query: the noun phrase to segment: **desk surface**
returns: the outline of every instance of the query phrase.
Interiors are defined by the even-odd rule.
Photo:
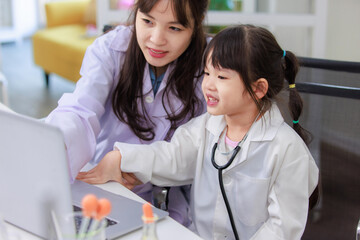
[[[1,102],[0,103],[0,110],[10,112],[16,113],[14,112],[8,107]]]
[[[181,240],[185,239],[194,240],[202,240],[199,236],[194,233],[168,216],[165,219],[161,220],[157,223],[157,231],[159,239],[164,239]],[[103,189],[114,193],[120,195],[127,197],[140,202],[144,203],[145,201],[134,193],[117,183],[113,182],[109,182],[109,183],[98,185],[97,186]],[[21,230],[11,225],[7,224],[8,228],[8,232],[10,236],[9,240],[15,239],[18,240],[39,240],[39,238],[31,234]],[[126,240],[139,240],[141,237],[141,229],[132,232],[127,234],[117,239]]]

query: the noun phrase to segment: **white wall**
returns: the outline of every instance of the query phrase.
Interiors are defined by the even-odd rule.
[[[325,52],[324,57],[330,59],[354,61],[360,62],[360,29],[359,25],[360,21],[360,0],[328,0],[327,12],[326,37],[324,44]],[[5,29],[0,27],[0,42],[5,41],[17,41],[22,38],[30,36],[37,28],[43,26],[44,17],[43,11],[39,11],[39,6],[42,6],[44,2],[54,0],[9,0],[13,3],[14,8],[12,13],[14,17],[13,21],[14,25],[11,30]],[[276,27],[272,29],[282,47],[293,51],[300,56],[312,56],[313,52],[311,40],[313,34],[312,29],[304,27]],[[314,0],[259,0],[258,8],[269,8],[281,13],[287,12],[296,13],[303,13],[313,9]],[[108,0],[98,0],[106,4]],[[271,5],[267,1],[273,2]],[[105,15],[110,13],[101,13]],[[274,2],[276,3],[274,8]]]
[[[326,49],[326,58],[338,60],[342,60],[355,61],[360,62],[360,0],[329,0],[328,11],[328,27]]]
[[[304,56],[309,57],[313,56],[312,45],[312,41],[313,33],[312,29],[308,27],[298,26],[293,27],[285,26],[278,26],[276,27],[271,27],[270,29],[276,37],[280,45],[286,50],[290,50],[299,56]],[[306,14],[314,12],[314,1],[310,0],[305,1],[303,0],[299,1],[295,0],[262,0],[263,1],[268,3],[264,6],[272,11],[279,13]],[[269,1],[273,4],[268,4]]]
[[[327,6],[326,29],[326,38],[324,43],[324,54],[323,58],[336,60],[353,61],[360,62],[360,0],[328,0]],[[308,28],[294,27],[277,27],[273,29],[280,44],[285,48],[293,50],[297,55],[312,57],[314,53],[314,51],[311,46],[312,45],[311,40],[313,33],[312,29]],[[281,12],[289,11],[293,12],[297,11],[300,12],[313,8],[313,0],[299,1],[295,4],[294,0],[277,0],[276,11]]]
[[[11,0],[11,11],[9,17],[11,18],[12,26],[0,27],[0,42],[14,41],[21,42],[22,38],[29,36],[37,29],[37,17],[36,0]]]

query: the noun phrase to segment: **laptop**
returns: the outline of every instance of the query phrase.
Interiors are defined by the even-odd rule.
[[[112,193],[95,186],[79,181],[70,184],[68,167],[62,132],[58,128],[29,117],[0,110],[0,215],[9,223],[45,239],[53,239],[57,225],[69,232],[75,233],[75,226],[67,224],[63,221],[65,215],[73,212],[75,208],[80,209],[82,198],[89,193],[93,193],[99,198],[108,198],[112,204],[112,211],[107,217],[109,225],[105,230],[107,239],[114,239],[142,227],[142,203]],[[168,212],[153,208],[154,213],[161,219],[168,215]]]

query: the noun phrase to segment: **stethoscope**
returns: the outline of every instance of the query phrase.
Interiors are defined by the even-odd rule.
[[[242,146],[247,137],[250,130],[254,124],[258,119],[262,111],[262,107],[257,116],[247,132],[244,136],[242,140],[238,143],[236,147],[232,150],[232,154],[228,162],[222,166],[217,164],[215,160],[215,153],[219,142],[221,137],[225,131],[227,127],[225,127],[223,131],[220,134],[218,140],[214,145],[212,149],[211,161],[213,165],[218,171],[219,184],[228,214],[233,232],[236,240],[239,240],[239,238],[235,223],[233,217],[230,205],[228,201],[226,193],[224,187],[222,174],[223,170],[229,167],[235,158],[238,153],[241,149]],[[220,154],[227,155],[231,153],[231,152],[226,152],[228,153],[222,153]]]

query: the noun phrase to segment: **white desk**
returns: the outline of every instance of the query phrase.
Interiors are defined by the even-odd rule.
[[[192,240],[199,240],[203,239],[197,235],[180,224],[168,216],[164,219],[160,220],[157,224],[157,231],[159,239],[162,240],[162,239],[166,240],[170,239],[175,240],[185,240],[183,239]],[[106,190],[114,193],[120,195],[133,199],[140,202],[144,203],[145,201],[134,193],[117,183],[111,182],[106,184],[96,185],[99,187]],[[8,231],[11,238],[7,240],[39,240],[39,238],[27,232],[21,230],[7,223]],[[124,240],[139,240],[141,237],[141,229],[140,229],[123,236],[117,239]]]
[[[0,105],[1,103],[1,102],[8,106],[9,104],[7,88],[7,80],[1,71],[1,65],[0,68],[0,98]],[[0,108],[1,110],[1,105]],[[1,55],[0,57],[1,59]]]
[[[171,239],[172,240],[185,240],[183,239],[192,240],[199,240],[203,239],[197,235],[180,224],[168,216],[165,219],[161,220],[157,223],[157,230],[158,236],[160,240],[164,239],[165,240]],[[132,192],[121,185],[117,183],[112,182],[104,184],[100,185],[96,185],[103,189],[135,200],[144,203],[146,202],[141,198]],[[128,234],[118,239],[125,240],[139,240],[141,237],[141,229],[134,232]]]
[[[0,110],[10,112],[15,113],[15,112],[1,102],[0,103]]]

